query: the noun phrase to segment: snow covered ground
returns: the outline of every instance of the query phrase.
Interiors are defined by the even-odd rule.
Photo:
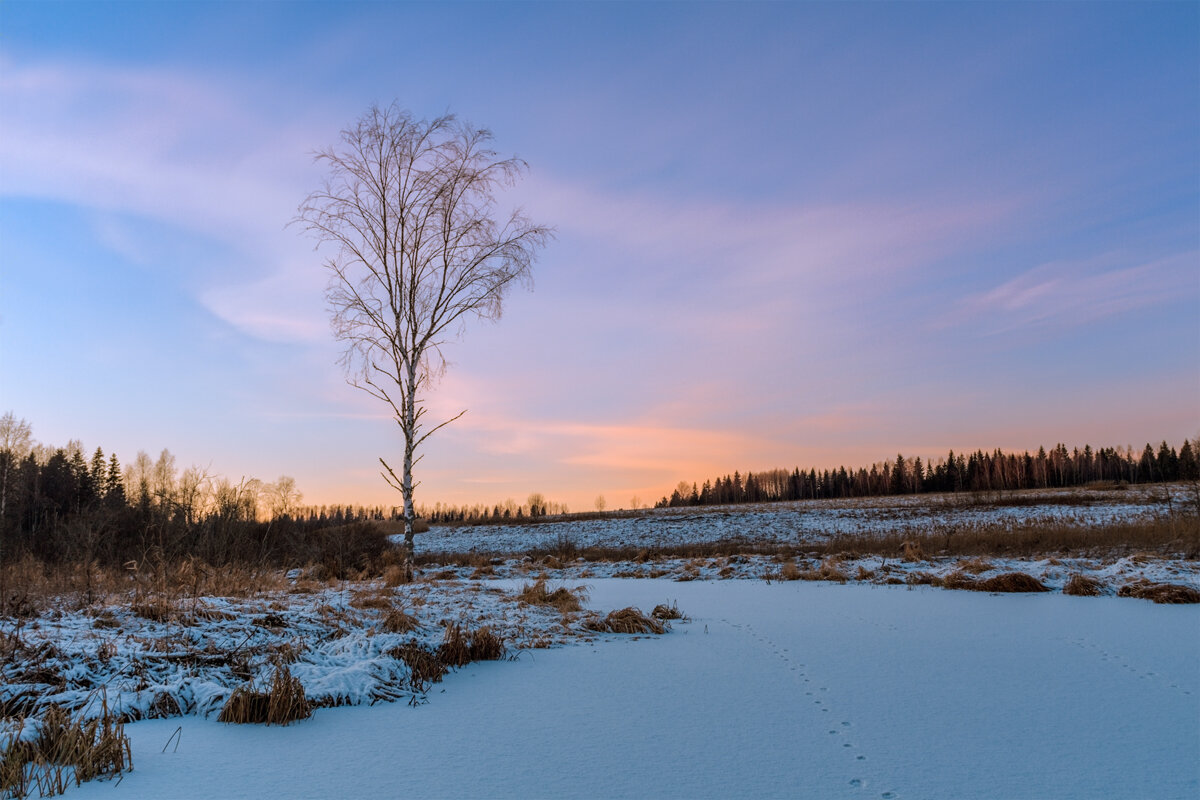
[[[645,609],[673,599],[692,619],[661,638],[608,636],[587,644],[526,652],[515,662],[475,663],[452,675],[418,708],[399,703],[318,710],[313,718],[285,728],[222,725],[210,715],[131,723],[135,769],[119,783],[91,783],[69,793],[77,798],[308,797],[839,797],[853,798],[1046,797],[1194,798],[1200,787],[1200,606],[1165,606],[1114,597],[1082,598],[1054,594],[996,595],[907,586],[726,580],[681,583],[665,579],[591,579],[591,606],[603,609],[635,604]]]
[[[566,539],[578,547],[649,547],[739,539],[764,544],[798,544],[826,539],[834,535],[918,532],[1021,523],[1036,519],[1085,525],[1140,518],[1166,511],[1166,488],[1157,486],[1112,491],[1083,489],[1012,493],[1001,495],[919,495],[841,500],[821,500],[749,505],[645,510],[636,516],[619,515],[518,525],[436,526],[415,538],[417,552],[463,552],[518,553],[533,549],[551,549]],[[1184,489],[1176,487],[1177,500],[1183,500]]]

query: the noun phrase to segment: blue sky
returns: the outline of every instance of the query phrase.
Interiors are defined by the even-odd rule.
[[[373,103],[397,101],[421,117],[450,111],[494,131],[497,150],[526,158],[532,170],[509,198],[559,233],[535,266],[535,291],[511,295],[498,325],[470,324],[431,403],[436,414],[469,413],[429,441],[417,502],[497,502],[537,491],[580,508],[601,492],[613,507],[656,498],[680,480],[781,465],[832,466],[975,448],[1141,444],[1200,434],[1200,12],[1196,4],[1044,4],[32,3],[4,1],[0,14],[0,406],[30,420],[40,441],[79,439],[122,457],[161,449],[230,477],[294,475],[310,502],[392,502],[374,460],[399,451],[399,434],[374,401],[344,385],[324,306],[321,255],[287,222],[321,175],[309,157]]]

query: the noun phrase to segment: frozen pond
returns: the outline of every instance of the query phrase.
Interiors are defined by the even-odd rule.
[[[130,724],[135,768],[120,784],[90,783],[68,795],[109,799],[211,797],[834,797],[857,798],[1127,797],[1192,798],[1200,792],[1200,606],[1165,606],[1113,598],[981,594],[898,587],[744,581],[678,583],[605,579],[592,582],[592,606],[604,608],[675,601],[693,620],[658,638],[620,637],[523,655],[515,662],[476,663],[451,676],[425,707],[397,704],[320,710],[313,719],[285,728],[233,727],[195,716]],[[162,747],[180,725],[179,749]]]

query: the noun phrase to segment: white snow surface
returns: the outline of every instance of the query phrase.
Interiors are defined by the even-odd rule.
[[[1142,518],[1167,511],[1168,492],[1174,492],[1176,502],[1183,501],[1185,489],[1156,486],[1113,491],[1078,489],[976,495],[970,494],[918,495],[683,508],[649,509],[630,515],[621,513],[560,520],[551,517],[537,523],[486,525],[438,525],[414,537],[417,552],[436,553],[442,552],[519,553],[534,549],[553,549],[565,540],[577,547],[649,547],[736,540],[765,544],[799,544],[824,540],[834,536],[959,530],[986,525],[1013,525],[1039,520],[1087,525]]]
[[[321,709],[311,719],[283,728],[223,725],[212,714],[128,724],[136,768],[119,782],[94,782],[68,792],[76,798],[469,797],[1195,798],[1200,786],[1200,606],[1165,606],[1117,597],[1081,598],[1058,594],[1000,595],[854,583],[595,579],[589,581],[593,608],[674,602],[691,617],[662,637],[609,636],[584,644],[525,652],[514,662],[478,662],[450,675],[419,708],[400,703]],[[520,582],[498,582],[511,592]]]

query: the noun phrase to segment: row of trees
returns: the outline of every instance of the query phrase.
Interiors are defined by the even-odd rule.
[[[455,506],[438,502],[431,508],[421,507],[416,515],[434,524],[441,523],[485,524],[490,523],[501,523],[509,521],[535,519],[547,516],[567,514],[570,509],[564,504],[548,500],[540,493],[529,494],[525,504],[519,504],[511,498],[506,499],[503,504],[488,505],[480,504]]]
[[[279,535],[293,536],[326,525],[353,521],[348,509],[331,515],[299,513],[302,496],[292,478],[282,475],[275,483],[245,478],[235,482],[195,466],[179,471],[174,455],[164,449],[155,461],[143,451],[124,469],[116,455],[97,448],[89,458],[78,441],[56,449],[34,442],[29,424],[9,413],[0,418],[0,559],[27,552],[44,561],[91,561],[122,562],[139,559],[151,550],[166,556],[193,555],[217,564],[237,560],[259,561],[284,547]]]
[[[1200,442],[1185,441],[1178,450],[1163,441],[1157,449],[1148,444],[1139,452],[1131,447],[1094,449],[1089,445],[1069,451],[1061,442],[1049,451],[1041,446],[1036,455],[977,451],[968,455],[949,453],[945,458],[928,462],[898,454],[894,462],[878,462],[869,468],[824,470],[774,469],[756,473],[725,475],[700,484],[681,482],[669,497],[663,497],[655,507],[670,507],[937,492],[988,491],[1079,486],[1098,481],[1145,483],[1200,479]]]

